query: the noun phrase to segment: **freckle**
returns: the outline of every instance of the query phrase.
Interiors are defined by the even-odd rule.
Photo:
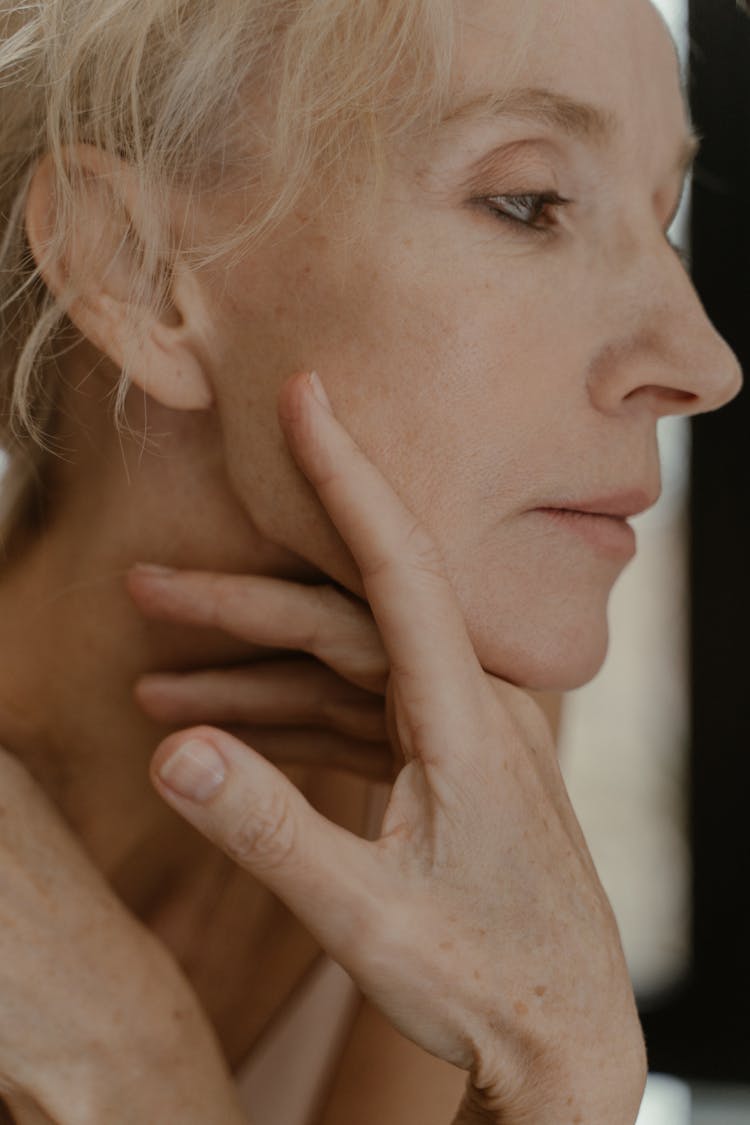
[[[303,276],[307,276],[311,273],[312,269],[312,266],[308,264],[304,267],[303,268],[301,272]]]
[[[479,980],[481,979],[481,975],[479,971],[475,969],[473,973],[474,979]]]
[[[406,238],[404,241],[404,246],[408,248],[414,247],[413,246],[413,239],[411,238]]]
[[[517,1001],[514,1005],[514,1009],[518,1015],[522,1017],[528,1015],[528,1008],[526,1004],[521,1001]]]
[[[506,772],[510,771],[509,770],[509,765],[507,761],[506,760],[503,764],[503,770]]]
[[[574,1100],[573,1096],[569,1096],[566,1102],[566,1105],[570,1106],[572,1105]]]
[[[276,305],[273,310],[274,317],[281,317],[285,313],[285,309],[284,305]]]
[[[534,989],[536,996],[540,997],[544,996],[546,992],[546,987],[540,985]]]
[[[579,1125],[583,1122],[583,1118],[581,1114],[577,1114],[575,1118],[574,1119],[574,1125]]]
[[[478,931],[479,935],[482,937],[486,936],[487,932],[486,929],[479,928]]]
[[[452,950],[454,947],[454,943],[449,941],[445,941],[440,943],[439,948],[443,950]]]

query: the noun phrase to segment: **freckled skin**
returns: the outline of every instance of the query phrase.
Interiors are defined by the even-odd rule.
[[[620,130],[606,151],[527,123],[486,123],[393,153],[381,202],[362,233],[356,212],[318,215],[306,206],[263,248],[206,281],[211,323],[216,327],[209,353],[232,484],[260,532],[359,593],[351,562],[292,465],[276,427],[275,404],[279,384],[296,368],[319,370],[341,419],[440,543],[484,667],[504,678],[537,689],[570,688],[588,680],[599,668],[607,646],[606,602],[626,560],[604,556],[529,510],[542,505],[658,485],[657,417],[715,408],[737,392],[736,363],[706,319],[664,233],[682,186],[672,167],[687,128],[673,44],[648,0],[578,0],[565,6],[565,21],[545,19],[546,4],[459,3],[463,34],[458,73],[465,98],[485,89],[502,90],[508,78],[503,45],[524,33],[534,42],[517,81],[600,106],[623,120]],[[575,202],[547,235],[514,226],[474,204],[464,185],[468,167],[504,142],[533,139],[521,168],[495,161],[473,194],[555,189]]]

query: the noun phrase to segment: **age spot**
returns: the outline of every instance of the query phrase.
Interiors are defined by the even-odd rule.
[[[540,997],[544,996],[547,990],[545,986],[539,986],[535,987],[534,991],[537,996]]]

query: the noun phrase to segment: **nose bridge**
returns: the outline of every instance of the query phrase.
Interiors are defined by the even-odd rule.
[[[652,239],[628,237],[621,231],[618,238],[614,301],[618,336],[605,349],[611,385],[607,397],[611,408],[638,393],[650,394],[651,404],[661,413],[698,413],[716,409],[735,397],[742,385],[742,374],[736,357],[711,323],[683,265],[662,232]]]

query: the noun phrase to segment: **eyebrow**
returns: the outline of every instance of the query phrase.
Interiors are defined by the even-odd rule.
[[[580,138],[594,145],[603,146],[610,142],[622,128],[621,120],[611,111],[547,89],[539,88],[522,88],[503,92],[488,92],[480,94],[457,106],[450,108],[437,126],[441,129],[475,119],[492,119],[506,117],[526,119],[560,130],[570,136]],[[700,139],[689,131],[680,145],[676,165],[677,171],[684,176],[695,160],[700,146]]]
[[[511,116],[530,119],[594,141],[607,141],[617,131],[619,123],[615,115],[609,111],[546,89],[534,88],[524,88],[501,92],[487,92],[475,96],[468,101],[449,109],[440,122],[440,127],[460,123],[473,118],[491,118]]]

